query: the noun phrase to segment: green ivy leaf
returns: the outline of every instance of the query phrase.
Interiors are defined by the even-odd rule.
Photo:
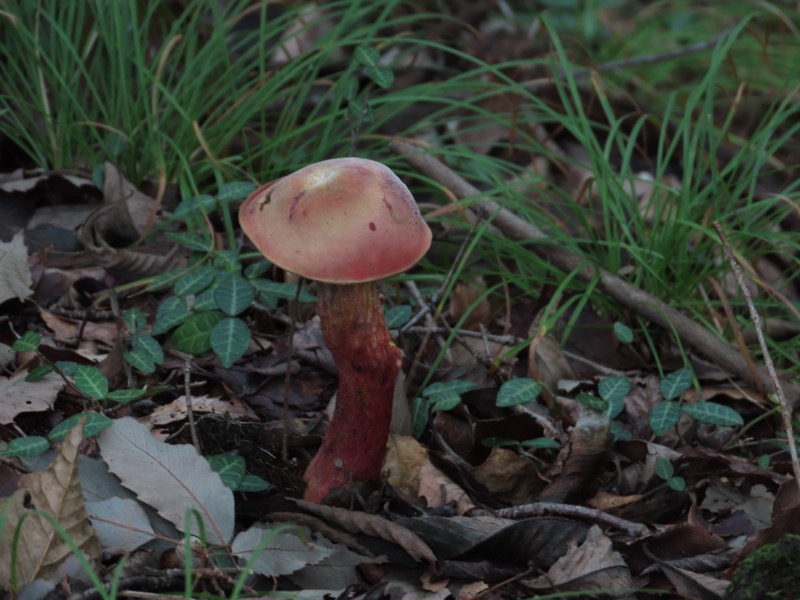
[[[25,380],[27,382],[36,382],[40,381],[55,370],[52,365],[43,365],[33,369],[26,375]]]
[[[268,490],[271,486],[269,482],[258,476],[247,473],[236,489],[239,492],[260,492]]]
[[[610,421],[610,432],[614,441],[628,441],[634,438],[631,432],[617,421]]]
[[[79,365],[73,376],[73,381],[77,389],[82,393],[91,398],[98,400],[102,400],[106,398],[109,390],[109,386],[107,378],[97,367],[86,365]]]
[[[236,182],[231,182],[223,186],[217,196],[218,200],[226,203],[241,200],[250,195],[259,185],[249,181],[238,181]]]
[[[147,319],[143,312],[137,308],[133,308],[123,312],[123,320],[131,333],[137,333],[143,330],[147,323]]]
[[[213,283],[216,275],[216,270],[209,266],[200,266],[189,271],[175,282],[174,290],[176,295],[184,297],[188,295],[194,295],[204,290]]]
[[[102,414],[94,412],[85,412],[76,414],[63,421],[53,428],[48,435],[48,439],[53,443],[61,441],[74,426],[77,425],[82,417],[86,417],[84,432],[84,438],[93,437],[111,425],[112,419]]]
[[[9,457],[34,457],[42,455],[50,448],[51,444],[46,438],[39,436],[28,436],[26,437],[13,439],[8,444],[5,450],[0,452],[0,456]]]
[[[657,476],[666,481],[667,481],[673,477],[674,473],[674,468],[672,464],[669,460],[662,458],[658,458],[655,465],[655,472]]]
[[[222,454],[216,455],[206,456],[206,458],[212,468],[220,477],[224,485],[232,490],[236,490],[242,482],[245,476],[245,471],[246,465],[244,457],[240,455]]]
[[[124,353],[123,357],[128,363],[141,372],[145,374],[151,374],[155,372],[156,368],[156,364],[151,355],[148,351],[140,347]]]
[[[204,194],[183,199],[178,205],[173,213],[172,218],[181,221],[193,220],[211,212],[218,206],[217,198],[210,195]]]
[[[692,404],[684,404],[682,407],[684,413],[692,417],[696,420],[702,423],[731,427],[736,426],[742,426],[744,422],[740,414],[731,408],[714,402],[700,402]]]
[[[497,394],[496,403],[497,407],[509,407],[527,403],[536,399],[541,392],[542,388],[541,384],[530,378],[518,378],[507,381],[503,384]]]
[[[655,404],[649,418],[650,425],[654,435],[659,436],[663,435],[678,423],[681,413],[681,408],[678,403],[669,401],[659,402]]]
[[[12,349],[17,352],[35,351],[41,343],[41,335],[32,331],[26,331],[20,338],[16,340],[12,346]]]
[[[55,365],[56,369],[61,372],[64,376],[69,377],[73,377],[79,365],[73,361],[58,361]]]
[[[115,390],[108,393],[107,399],[115,402],[122,403],[132,401],[143,397],[148,393],[144,390],[134,389],[123,389],[121,390]]]
[[[576,395],[575,400],[588,408],[597,412],[603,413],[607,411],[609,407],[609,403],[607,401],[597,397],[592,394],[581,393]]]
[[[429,396],[428,400],[431,404],[431,411],[447,411],[451,410],[460,404],[461,398],[459,394],[452,392],[444,392]]]
[[[621,377],[608,377],[601,380],[598,387],[598,392],[601,398],[609,402],[617,399],[622,400],[627,396],[631,389],[631,383],[627,378]]]
[[[252,286],[246,279],[239,275],[230,273],[219,278],[219,284],[214,293],[214,299],[219,309],[230,316],[236,316],[250,306],[254,298],[254,292]]]
[[[165,358],[162,347],[152,336],[144,334],[140,334],[135,340],[133,344],[133,349],[141,351],[149,355],[155,364],[162,364]]]
[[[441,382],[436,382],[426,387],[422,393],[423,397],[430,397],[446,393],[454,393],[460,396],[462,394],[475,388],[476,386],[475,382],[460,380],[451,380],[453,381]]]
[[[428,421],[430,412],[430,404],[427,399],[417,396],[409,404],[409,410],[411,415],[412,425],[412,433],[415,438],[419,438],[424,431]]]
[[[264,279],[255,279],[252,283],[261,299],[266,303],[272,300],[279,299],[294,301],[297,294],[297,284],[282,283]],[[299,298],[299,302],[306,303],[316,301],[316,297],[302,288]]]
[[[376,66],[374,67],[367,67],[365,73],[367,77],[382,89],[387,89],[391,87],[394,82],[394,75],[391,68],[384,66]]]
[[[222,313],[217,311],[211,311],[193,315],[175,330],[172,336],[172,343],[174,348],[179,351],[195,356],[202,354],[211,349],[211,344],[210,339],[212,330],[224,317]]]
[[[361,45],[355,49],[353,57],[357,63],[365,67],[377,67],[380,59],[380,54],[377,49],[370,45]]]
[[[158,335],[164,333],[184,322],[190,316],[191,312],[188,307],[185,300],[177,296],[173,296],[164,300],[159,306],[156,312],[156,318],[152,328],[152,335]]]
[[[660,389],[664,399],[668,401],[679,397],[680,395],[691,387],[693,373],[690,368],[683,368],[665,376],[660,383]]]
[[[251,338],[251,333],[249,329],[243,321],[237,318],[224,318],[215,325],[211,331],[210,343],[212,349],[220,361],[224,368],[228,368],[237,360],[242,357],[247,350],[249,346]]]
[[[212,249],[213,240],[209,237],[203,237],[193,233],[187,232],[167,232],[166,237],[190,250],[201,252],[210,252]]]
[[[615,322],[613,325],[613,329],[614,333],[617,338],[621,343],[628,344],[632,343],[633,339],[633,333],[631,329],[626,325],[620,322]]]
[[[521,443],[523,447],[535,449],[557,449],[561,448],[561,444],[556,440],[545,437],[533,438],[535,439],[526,440]]]
[[[676,491],[680,492],[685,491],[686,483],[683,477],[679,476],[671,477],[667,482],[668,487]]]
[[[410,305],[393,306],[385,311],[385,317],[388,330],[389,329],[394,329],[402,326],[410,320],[413,311]]]

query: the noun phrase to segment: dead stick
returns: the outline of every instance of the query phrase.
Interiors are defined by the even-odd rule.
[[[607,271],[591,264],[589,259],[559,246],[536,226],[524,220],[489,198],[479,198],[482,192],[462,178],[432,155],[426,153],[422,147],[396,138],[388,144],[396,153],[404,155],[407,161],[422,173],[447,187],[459,198],[476,197],[474,208],[482,214],[483,218],[491,218],[491,223],[511,240],[548,242],[532,245],[533,250],[544,257],[550,264],[567,273],[576,271],[579,279],[587,283],[599,279],[599,288],[605,293],[654,323],[668,330],[673,330],[682,341],[733,374],[759,388],[774,392],[774,385],[764,367],[759,367],[755,374],[751,372],[745,359],[736,349],[695,321],[660,300]],[[785,384],[785,390],[795,403],[800,393],[800,387],[796,384]]]

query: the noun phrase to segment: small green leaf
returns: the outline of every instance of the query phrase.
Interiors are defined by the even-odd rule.
[[[492,448],[495,447],[508,447],[513,446],[515,447],[520,445],[520,442],[518,440],[511,438],[488,437],[481,439],[481,445]]]
[[[496,399],[496,405],[499,407],[509,407],[527,403],[536,399],[541,392],[542,385],[531,378],[518,378],[507,381],[501,386]]]
[[[216,270],[209,266],[200,266],[189,271],[175,282],[174,290],[176,295],[184,297],[188,295],[193,295],[197,294],[205,289],[213,283],[216,275]]]
[[[224,185],[218,194],[217,197],[220,202],[229,202],[241,200],[245,198],[259,186],[251,181],[236,181]]]
[[[671,477],[667,482],[668,487],[676,491],[680,492],[685,491],[686,483],[683,477],[679,476]]]
[[[64,375],[68,377],[72,377],[75,373],[79,365],[72,361],[58,361],[55,365],[56,369]]]
[[[632,343],[633,339],[633,333],[631,329],[626,325],[620,322],[615,322],[613,325],[613,330],[617,338],[621,343],[628,344]]]
[[[156,318],[152,328],[152,335],[158,335],[164,333],[184,322],[190,316],[191,312],[188,307],[185,300],[177,296],[171,296],[163,301],[159,306],[156,312]]]
[[[409,409],[412,421],[412,433],[415,438],[419,438],[425,430],[430,414],[430,404],[427,399],[417,396],[409,404]]]
[[[147,319],[143,312],[137,308],[133,308],[123,312],[123,320],[127,326],[131,333],[138,333],[147,325]]]
[[[259,492],[268,490],[271,486],[271,484],[262,478],[251,474],[246,474],[245,476],[236,489],[239,492]]]
[[[208,252],[212,250],[213,240],[209,237],[202,237],[196,234],[188,232],[167,232],[166,237],[190,250],[201,252]]]
[[[136,348],[136,349],[123,353],[123,357],[128,363],[141,372],[145,374],[151,374],[155,372],[156,368],[156,364],[149,352],[142,348]]]
[[[203,312],[217,309],[217,304],[214,296],[217,286],[215,283],[213,286],[205,290],[196,296],[195,297],[192,307],[195,312]]]
[[[683,368],[665,376],[660,383],[660,389],[665,400],[669,401],[679,397],[680,395],[691,387],[693,373],[690,368]]]
[[[770,464],[770,459],[769,455],[760,455],[757,461],[757,464],[760,468],[765,469],[769,468]]]
[[[448,392],[444,392],[429,396],[428,399],[431,404],[431,411],[447,411],[451,410],[460,404],[461,400],[460,394],[450,391]]]
[[[12,349],[17,352],[34,351],[38,348],[41,342],[41,335],[32,331],[26,331],[20,338],[16,340],[12,346]]]
[[[367,67],[377,67],[380,59],[380,53],[373,46],[367,45],[361,45],[355,49],[353,57],[356,62],[361,65]]]
[[[394,82],[394,75],[391,68],[384,66],[377,66],[375,67],[367,67],[365,71],[366,76],[382,89],[387,89],[391,87]]]
[[[33,369],[26,375],[25,380],[27,382],[36,382],[40,381],[55,370],[52,365],[43,365]]]
[[[557,449],[561,448],[561,444],[556,440],[545,437],[533,438],[535,439],[526,440],[521,443],[523,447],[535,449]]]
[[[242,357],[247,350],[249,346],[251,338],[251,334],[249,329],[244,322],[237,318],[224,318],[215,325],[211,331],[210,343],[212,349],[220,361],[224,368],[229,368],[237,360]]]
[[[211,344],[210,340],[211,332],[215,325],[221,321],[224,317],[222,313],[217,311],[210,311],[197,314],[192,316],[176,329],[172,336],[172,342],[174,349],[195,356],[202,354],[211,349]]]
[[[622,425],[616,421],[610,421],[610,432],[615,442],[616,441],[628,441],[634,438],[633,437],[632,433],[626,428]]]
[[[240,455],[222,454],[217,455],[205,456],[212,469],[220,476],[224,485],[232,490],[236,490],[244,479],[246,466],[244,457]]]
[[[79,365],[76,370],[73,379],[75,386],[80,392],[91,398],[98,400],[102,400],[106,398],[109,390],[109,386],[107,378],[97,367],[86,365]]]
[[[631,389],[631,383],[627,378],[621,377],[608,377],[601,380],[598,387],[598,392],[601,398],[610,402],[614,399],[623,399],[627,396]]]
[[[219,284],[214,293],[214,298],[218,308],[230,316],[236,316],[250,306],[254,298],[254,293],[253,288],[247,280],[239,275],[230,273],[225,275],[219,279]]]
[[[674,468],[672,464],[669,460],[662,458],[658,458],[655,465],[655,472],[657,476],[666,481],[673,477],[674,472]]]
[[[356,98],[359,90],[360,84],[358,78],[353,75],[348,75],[345,79],[340,81],[343,88],[343,96],[346,100],[350,101]]]
[[[590,409],[602,413],[608,410],[609,404],[607,401],[597,397],[592,394],[581,393],[576,395],[575,400]]]
[[[173,213],[172,218],[178,220],[184,221],[198,218],[213,211],[218,206],[217,198],[210,195],[204,194],[183,199],[178,205]]]
[[[164,354],[161,346],[151,335],[141,334],[135,339],[133,346],[134,350],[142,351],[151,357],[154,363],[161,364],[164,362]]]
[[[407,305],[401,305],[392,307],[385,311],[385,317],[388,330],[389,329],[395,329],[407,323],[411,316],[413,311],[411,306]]]
[[[244,272],[245,277],[251,280],[254,286],[256,282],[252,281],[270,271],[272,265],[268,260],[264,259],[250,264],[245,267]]]
[[[82,417],[86,417],[84,432],[84,438],[93,437],[111,425],[112,419],[102,414],[94,412],[85,412],[76,414],[63,421],[53,428],[48,435],[48,439],[52,442],[57,442],[62,441],[72,427],[78,424]]]
[[[50,448],[51,444],[46,438],[39,436],[28,436],[26,437],[13,439],[8,444],[5,450],[0,452],[0,456],[9,457],[34,457],[42,455]]]
[[[678,423],[681,413],[681,406],[676,402],[666,401],[668,402],[660,402],[655,404],[649,418],[651,428],[655,436],[660,436],[664,434]]]
[[[121,403],[132,401],[143,397],[148,393],[144,390],[134,389],[123,389],[121,390],[116,390],[109,392],[106,399],[116,402]]]
[[[294,301],[297,294],[297,284],[282,283],[264,279],[255,279],[252,283],[261,299],[266,302],[269,300],[280,299]],[[299,301],[303,303],[314,302],[317,298],[302,288],[299,297]]]
[[[426,387],[422,393],[423,397],[429,397],[446,393],[454,393],[459,395],[473,389],[477,386],[474,382],[461,380],[451,380],[453,381],[440,382],[436,382]]]
[[[683,404],[683,412],[702,423],[731,427],[736,426],[742,426],[744,422],[740,414],[731,408],[714,402],[700,402],[691,404]]]

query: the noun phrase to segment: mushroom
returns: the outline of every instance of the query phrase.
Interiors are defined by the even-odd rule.
[[[378,296],[376,281],[409,269],[428,251],[432,235],[406,185],[387,167],[370,159],[342,158],[318,162],[255,190],[242,206],[238,215],[242,229],[264,256],[281,268],[318,283],[317,306],[323,336],[339,370],[339,388],[334,414],[321,446],[305,472],[305,500],[320,502],[332,490],[356,481],[375,481],[380,475],[390,428],[394,386],[401,364],[400,352],[390,337]]]

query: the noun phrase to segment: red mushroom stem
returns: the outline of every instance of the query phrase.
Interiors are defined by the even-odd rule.
[[[304,497],[308,501],[321,502],[330,491],[355,481],[370,481],[378,479],[386,451],[386,445],[390,429],[394,387],[401,364],[400,352],[391,340],[374,282],[341,285],[320,283],[317,296],[317,306],[324,338],[339,370],[339,387],[334,414],[321,446],[304,475],[307,485]]]

